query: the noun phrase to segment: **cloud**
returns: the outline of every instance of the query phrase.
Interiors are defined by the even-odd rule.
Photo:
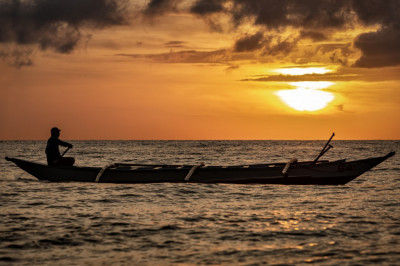
[[[385,27],[381,29],[376,32],[371,32],[362,34],[358,36],[354,42],[355,47],[360,49],[362,52],[362,56],[355,62],[354,66],[359,67],[365,67],[369,68],[376,67],[383,67],[400,65],[400,25],[390,27]]]
[[[343,68],[341,66],[337,71],[328,73],[320,74],[312,73],[314,74],[294,75],[285,75],[281,74],[265,75],[257,75],[240,81],[244,81],[272,82],[290,82],[313,81],[328,81],[337,82],[358,81],[379,82],[396,81],[400,80],[400,76],[398,74],[400,67],[393,67],[385,69],[385,72],[383,73],[368,69],[354,68],[347,67]]]
[[[167,13],[176,12],[178,11],[178,7],[179,1],[177,0],[150,0],[143,12],[146,17],[154,17],[166,14]]]
[[[211,2],[207,0],[197,0],[191,10],[195,15],[203,16],[209,20],[212,15],[218,16],[222,13],[230,17],[234,25],[239,26],[250,21],[253,25],[258,27],[259,31],[255,34],[251,35],[247,35],[236,40],[233,50],[235,52],[246,52],[259,51],[261,57],[265,56],[269,57],[269,61],[274,57],[281,56],[286,56],[297,49],[299,41],[305,39],[310,39],[315,42],[327,40],[330,32],[334,29],[341,29],[354,20],[354,15],[351,15],[351,2],[345,0],[329,1],[311,0],[307,1],[285,0],[278,1],[274,0],[220,0]],[[334,55],[330,55],[332,62],[339,63],[343,65],[347,64],[347,59],[343,57],[343,53],[336,51]],[[290,27],[296,31],[288,36],[283,34],[286,27]],[[318,50],[323,53],[325,50]]]
[[[397,0],[387,0],[383,1],[375,0],[351,0],[352,8],[357,14],[359,19],[365,24],[372,25],[377,24],[388,25],[397,24],[399,23],[400,7],[400,2]]]
[[[182,41],[172,41],[168,42],[164,44],[166,46],[164,47],[173,48],[180,48],[185,47],[186,42]]]
[[[238,65],[231,65],[225,69],[226,72],[230,72],[234,70],[236,70],[240,68]]]
[[[293,75],[284,75],[280,74],[278,75],[260,76],[248,79],[244,79],[241,81],[253,81],[274,82],[290,82],[313,81],[347,81],[362,80],[365,78],[361,75],[353,74],[345,74],[329,73],[324,74],[315,74]]]
[[[190,12],[200,15],[204,15],[221,12],[224,10],[223,3],[224,2],[226,2],[222,0],[199,0],[195,2],[191,8]]]
[[[371,0],[353,0],[353,8],[357,13],[360,20],[367,25],[376,24],[381,24],[381,28],[374,32],[370,32],[361,34],[355,39],[354,44],[355,47],[361,50],[362,55],[353,66],[360,67],[365,67],[369,68],[376,67],[384,67],[400,65],[400,1],[396,0],[377,1]]]
[[[32,66],[33,62],[31,58],[33,51],[33,49],[13,48],[12,49],[8,48],[9,49],[3,48],[5,49],[0,50],[0,59],[4,60],[7,64],[16,68],[20,68],[24,66]]]
[[[26,45],[36,46],[43,50],[51,49],[59,53],[69,53],[75,49],[79,43],[88,41],[90,35],[83,33],[83,29],[99,29],[115,25],[120,25],[127,22],[125,9],[128,0],[70,0],[66,1],[44,0],[2,0],[0,3],[0,44],[7,45],[28,46]],[[11,49],[8,54],[2,56],[9,58],[15,56],[17,61],[19,54],[14,52],[16,49]]]
[[[354,39],[353,46],[342,49],[327,52],[331,62],[347,65],[349,56],[355,53],[349,50],[359,49],[361,56],[353,66],[365,68],[393,66],[400,65],[400,56],[397,48],[400,44],[400,0],[309,0],[305,1],[291,0],[195,0],[188,1],[170,0],[149,0],[140,4],[136,4],[144,18],[152,19],[172,13],[189,13],[203,19],[215,31],[224,31],[220,22],[228,16],[234,28],[244,25],[257,29],[257,33],[239,37],[232,46],[233,53],[256,53],[260,56],[277,57],[291,54],[306,39],[316,42],[328,41],[333,32],[356,27],[360,24],[368,26],[377,25],[381,28],[374,32],[362,33]],[[2,59],[10,61],[13,57],[23,65],[29,65],[29,60],[25,61],[20,59],[29,57],[20,56],[18,52],[13,51],[36,48],[43,50],[52,50],[59,53],[70,53],[80,45],[90,40],[89,31],[128,23],[131,10],[127,8],[130,0],[0,0],[0,45],[13,45],[15,49],[2,49]],[[211,56],[205,52],[197,52],[193,54],[189,51],[183,51],[179,54],[163,54],[173,60],[185,60],[202,55],[208,60]],[[169,42],[164,45],[170,48],[184,48],[184,43]],[[295,33],[288,37],[286,28]],[[317,52],[323,53],[327,50],[317,48]],[[234,54],[230,57],[238,57]],[[175,59],[182,57],[187,59]]]
[[[262,48],[264,43],[264,38],[263,33],[259,32],[253,35],[246,36],[236,41],[234,48],[235,53],[236,52],[242,52],[253,51]]]
[[[230,15],[237,25],[251,17],[256,25],[262,25],[271,28],[276,28],[288,26],[311,28],[316,29],[330,27],[336,28],[345,25],[350,9],[350,1],[344,0],[329,1],[311,0],[306,1],[288,0],[260,0],[256,1],[252,0],[220,0],[213,3],[209,0],[197,0],[190,12],[200,15],[218,13],[225,13]]]
[[[328,39],[326,32],[354,27],[358,23],[366,25],[381,25],[380,29],[374,32],[360,34],[354,41],[354,47],[359,49],[362,54],[354,66],[359,67],[382,67],[400,65],[399,47],[400,41],[400,1],[396,0],[379,1],[375,0],[310,0],[306,1],[288,0],[257,0],[221,0],[217,1],[203,0],[197,0],[190,11],[195,14],[208,18],[212,15],[225,14],[231,17],[233,23],[237,26],[250,21],[256,26],[263,27],[263,32],[259,32],[255,35],[242,38],[236,41],[235,51],[248,51],[257,50],[267,43],[259,38],[262,34],[266,36],[272,29],[278,32],[287,26],[300,31],[299,38],[304,39],[308,38],[314,41],[322,41]],[[278,43],[270,54],[280,50],[286,52],[292,51],[298,42],[285,40]],[[348,60],[345,56],[340,53],[336,52],[330,56],[332,62],[346,65]]]
[[[295,37],[291,37],[283,38],[279,36],[274,35],[270,35],[264,36],[262,32],[259,32],[253,35],[248,35],[243,37],[236,41],[234,47],[233,52],[249,52],[259,50],[261,51],[261,56],[275,56],[279,54],[287,55],[289,53],[295,48],[299,38]]]
[[[384,70],[386,71],[377,71],[373,69],[361,68],[341,67],[337,68],[334,72],[330,72],[322,74],[314,73],[299,75],[286,75],[282,74],[260,75],[255,75],[241,81],[279,82],[289,82],[312,81],[321,81],[344,82],[351,81],[374,82],[381,82],[396,81],[400,80],[400,76],[398,74],[400,69],[400,65],[396,67],[389,67]],[[321,67],[318,65],[308,65],[305,69],[309,67]],[[298,68],[297,64],[294,68]]]
[[[295,37],[292,37],[282,38],[278,36],[271,35],[267,37],[264,52],[265,55],[270,55],[275,56],[279,54],[288,55],[291,51],[295,49],[299,38]]]
[[[301,31],[300,32],[300,38],[303,39],[310,39],[314,41],[320,41],[327,40],[328,38],[324,33],[317,31],[309,30],[307,31],[303,30]]]
[[[338,63],[342,65],[343,66],[348,66],[348,58],[351,58],[355,53],[351,43],[325,43],[317,46],[316,51],[316,53],[320,53],[320,54],[329,56],[329,60],[333,63]]]
[[[227,64],[233,59],[230,53],[224,49],[219,50],[211,51],[203,51],[189,50],[185,51],[173,52],[154,54],[117,54],[117,56],[122,56],[139,59],[147,59],[151,60],[155,62],[166,63],[216,63]]]

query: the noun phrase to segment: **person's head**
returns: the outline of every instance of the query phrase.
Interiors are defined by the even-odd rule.
[[[60,135],[60,133],[61,129],[60,131],[57,127],[53,127],[51,130],[51,136],[54,137],[59,137]]]

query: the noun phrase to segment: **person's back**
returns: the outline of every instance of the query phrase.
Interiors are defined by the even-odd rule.
[[[53,165],[72,166],[75,162],[74,158],[70,157],[61,157],[59,150],[59,146],[63,146],[65,147],[72,148],[73,146],[72,144],[62,141],[59,139],[60,131],[57,127],[55,127],[51,129],[51,137],[48,139],[45,152],[46,152],[47,159],[48,165]]]

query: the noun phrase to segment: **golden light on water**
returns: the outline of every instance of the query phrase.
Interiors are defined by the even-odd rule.
[[[285,104],[294,109],[298,111],[316,111],[320,110],[324,108],[334,99],[334,95],[330,92],[322,91],[324,89],[332,85],[334,82],[324,82],[321,81],[317,82],[292,82],[288,84],[297,87],[296,89],[285,90],[281,90],[276,93]]]

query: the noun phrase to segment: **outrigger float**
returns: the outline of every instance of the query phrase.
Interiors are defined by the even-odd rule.
[[[384,156],[352,161],[341,160],[333,161],[318,161],[320,157],[333,147],[329,144],[334,135],[332,136],[314,161],[300,162],[293,158],[287,163],[254,164],[250,165],[224,166],[207,166],[203,164],[195,165],[156,165],[115,163],[102,168],[96,167],[56,166],[51,166],[19,159],[6,157],[5,159],[12,162],[25,171],[40,180],[45,180],[55,182],[90,182],[113,183],[160,183],[164,182],[175,183],[224,183],[247,184],[253,183],[266,184],[307,185],[342,185],[351,181],[392,156],[396,153],[390,152]]]

